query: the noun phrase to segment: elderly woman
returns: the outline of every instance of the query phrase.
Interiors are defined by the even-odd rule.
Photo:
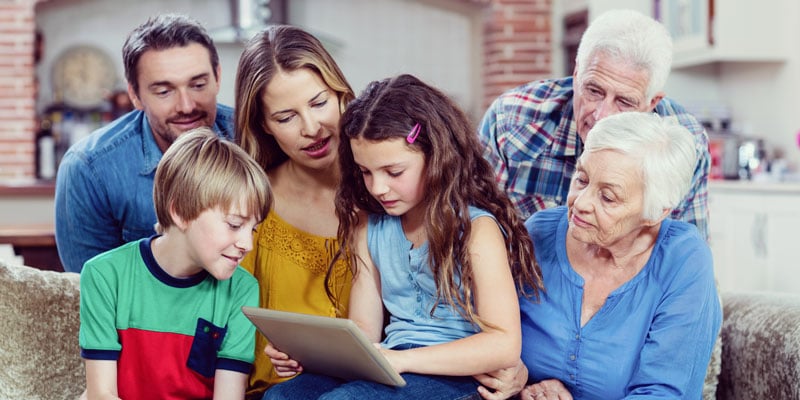
[[[694,140],[686,129],[654,114],[630,112],[604,118],[590,131],[572,179],[566,206],[536,212],[526,223],[535,247],[545,286],[540,302],[521,299],[523,339],[522,361],[528,372],[526,377],[522,365],[517,371],[517,390],[528,380],[520,399],[589,399],[654,398],[699,399],[713,346],[721,324],[721,308],[715,287],[711,252],[694,225],[666,218],[688,190],[695,163]],[[487,380],[481,380],[486,385],[499,387]],[[492,398],[492,394],[481,389],[485,397]]]

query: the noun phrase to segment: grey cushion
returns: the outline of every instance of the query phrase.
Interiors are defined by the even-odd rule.
[[[800,399],[800,295],[784,293],[736,292],[738,293],[723,293],[724,317],[721,335],[723,341],[722,358],[723,369],[720,374],[717,398],[721,400],[756,399]]]

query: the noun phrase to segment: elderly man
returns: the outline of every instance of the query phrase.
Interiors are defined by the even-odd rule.
[[[697,120],[676,103],[665,97],[662,90],[669,74],[672,57],[672,42],[666,29],[653,19],[632,10],[615,10],[604,13],[592,22],[582,37],[577,54],[575,69],[571,77],[534,82],[509,90],[496,99],[486,113],[479,129],[480,138],[486,147],[484,155],[495,168],[498,183],[509,195],[524,219],[537,211],[565,204],[571,178],[589,131],[597,121],[607,116],[626,111],[644,111],[675,118],[694,135],[696,147],[697,161],[689,192],[673,211],[671,217],[695,224],[703,236],[707,238],[707,181],[710,165],[707,134]]]

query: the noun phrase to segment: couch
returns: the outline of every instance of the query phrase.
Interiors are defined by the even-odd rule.
[[[19,399],[42,400],[77,399],[85,386],[84,368],[80,357],[78,340],[79,318],[79,274],[40,270],[30,267],[10,265],[0,260],[0,354],[0,399]]]
[[[47,271],[24,266],[11,265],[0,260],[0,367],[0,399],[25,399],[38,400],[77,399],[85,385],[83,364],[79,354],[78,334],[79,326],[79,274]],[[719,369],[718,382],[711,382],[716,388],[707,386],[705,400],[776,399],[800,399],[800,295],[769,293],[723,293],[724,319],[721,334],[721,363],[712,362],[711,370]]]

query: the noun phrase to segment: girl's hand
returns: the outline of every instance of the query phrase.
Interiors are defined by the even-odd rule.
[[[527,381],[528,375],[528,370],[520,359],[515,366],[498,370],[484,374],[476,375],[472,377],[483,385],[478,387],[478,391],[482,398],[488,400],[499,400],[506,399],[520,392],[524,387]]]
[[[573,398],[561,381],[554,379],[549,379],[527,386],[520,394],[520,400],[572,400]]]
[[[283,377],[290,377],[302,372],[303,368],[297,361],[290,358],[287,354],[280,351],[270,343],[268,343],[263,352],[269,357],[278,376]]]

